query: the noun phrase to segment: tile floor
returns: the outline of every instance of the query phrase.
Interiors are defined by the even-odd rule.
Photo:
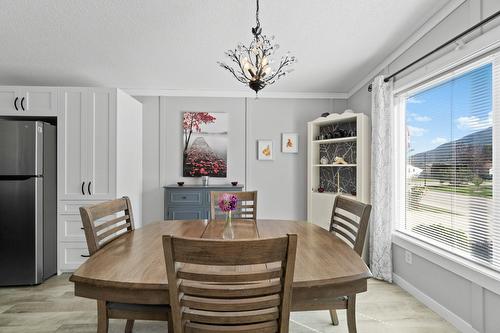
[[[73,295],[73,285],[68,281],[69,275],[65,274],[50,279],[42,285],[34,287],[0,288],[0,333],[46,333],[50,332],[65,333],[73,332],[78,333],[87,333],[96,332],[96,308],[95,301],[80,298]],[[381,333],[433,333],[458,332],[452,326],[414,298],[397,286],[370,280],[368,291],[358,297],[357,311],[358,332]],[[340,326],[331,326],[329,315],[327,311],[292,313],[290,329],[290,333],[322,333],[347,332],[347,326],[344,311],[339,311]],[[166,324],[155,322],[142,322],[138,321],[134,329],[134,333],[149,332],[147,333],[166,332]],[[119,320],[111,320],[110,327],[110,333],[122,333],[126,322]]]

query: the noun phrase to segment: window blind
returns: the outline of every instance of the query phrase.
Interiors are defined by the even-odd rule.
[[[400,230],[466,258],[500,271],[500,219],[498,200],[500,193],[500,162],[496,163],[500,157],[500,143],[497,139],[500,128],[498,111],[500,107],[498,94],[500,86],[500,62],[498,56],[463,70],[458,70],[444,78],[438,78],[421,89],[417,88],[404,96],[405,130],[405,168],[403,172],[405,185],[404,215]]]

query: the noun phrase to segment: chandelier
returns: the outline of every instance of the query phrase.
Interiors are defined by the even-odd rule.
[[[294,70],[286,68],[297,61],[296,57],[290,55],[290,52],[281,57],[280,64],[272,69],[273,61],[270,57],[279,49],[279,44],[274,43],[275,36],[268,37],[262,34],[262,30],[259,18],[259,0],[256,0],[256,26],[252,29],[253,39],[248,47],[241,43],[234,49],[230,49],[225,53],[231,61],[236,64],[234,68],[222,62],[218,62],[219,65],[231,72],[238,81],[248,86],[257,93],[266,86],[273,84],[281,78]]]

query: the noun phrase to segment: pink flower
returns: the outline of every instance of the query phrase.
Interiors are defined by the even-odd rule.
[[[227,193],[222,193],[224,194],[219,195],[218,201],[218,205],[220,209],[224,212],[234,211],[237,207],[238,199],[236,195]]]

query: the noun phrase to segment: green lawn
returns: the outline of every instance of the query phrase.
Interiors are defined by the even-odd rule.
[[[478,186],[471,183],[465,184],[456,185],[452,185],[445,183],[439,183],[439,181],[432,179],[412,179],[410,185],[425,186],[427,191],[445,192],[452,193],[458,193],[470,196],[488,198],[492,198],[493,195],[492,190],[492,185],[491,181],[486,181],[482,184]]]

